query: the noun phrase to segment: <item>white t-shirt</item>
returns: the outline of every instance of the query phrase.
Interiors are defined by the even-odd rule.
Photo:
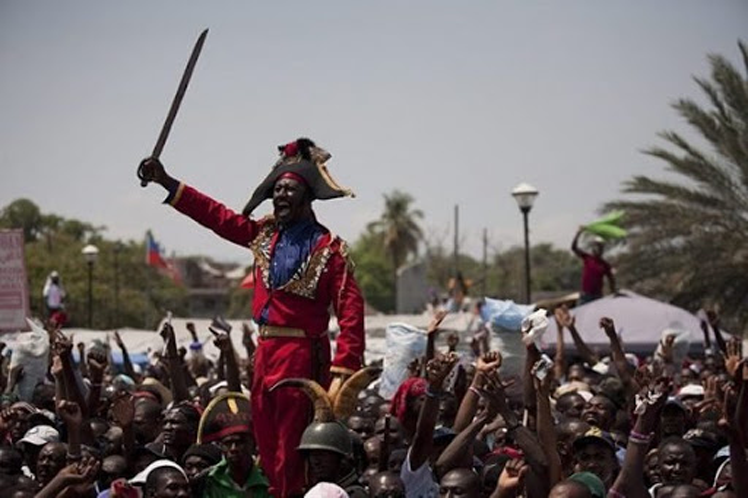
[[[48,308],[52,309],[56,309],[60,307],[65,294],[61,287],[57,285],[53,284],[48,288],[46,295],[46,300]]]
[[[409,449],[405,460],[402,467],[400,476],[404,485],[406,494],[406,498],[435,498],[439,496],[439,489],[438,484],[435,480],[428,461],[423,464],[415,471],[411,470],[410,457],[410,453],[411,449]]]

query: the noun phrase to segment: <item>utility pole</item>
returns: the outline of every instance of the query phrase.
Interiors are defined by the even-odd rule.
[[[459,205],[454,205],[454,247],[453,251],[454,263],[454,276],[456,277],[460,270],[459,267]]]
[[[487,255],[488,238],[487,234],[487,230],[485,227],[483,230],[483,248],[482,271],[481,297],[487,297],[487,278],[488,274]]]

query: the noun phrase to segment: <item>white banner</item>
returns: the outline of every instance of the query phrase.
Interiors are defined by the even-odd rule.
[[[22,230],[0,230],[0,331],[8,331],[28,330],[26,319],[29,314],[29,296],[24,254],[24,239]]]

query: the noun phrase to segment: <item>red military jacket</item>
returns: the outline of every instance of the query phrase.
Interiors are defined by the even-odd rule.
[[[237,244],[251,249],[255,257],[254,272],[255,287],[252,307],[253,315],[257,320],[268,303],[268,325],[303,329],[309,337],[320,337],[327,333],[330,317],[329,312],[331,305],[338,320],[340,334],[337,340],[337,350],[330,369],[334,373],[353,373],[362,366],[365,345],[364,330],[364,307],[362,295],[353,275],[353,267],[347,252],[347,245],[343,240],[327,231],[320,239],[308,259],[285,285],[276,289],[270,289],[270,262],[273,249],[279,233],[273,217],[269,216],[256,221],[237,213],[182,182],[176,192],[168,201],[176,209],[222,237]]]

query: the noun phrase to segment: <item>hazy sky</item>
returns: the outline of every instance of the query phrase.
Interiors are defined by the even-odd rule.
[[[211,30],[162,159],[171,173],[239,211],[276,159],[276,145],[307,135],[334,154],[328,168],[339,182],[354,189],[358,198],[314,203],[321,222],[351,241],[382,210],[382,195],[397,188],[412,194],[425,214],[424,232],[450,246],[453,205],[460,204],[462,237],[469,252],[479,256],[481,231],[487,226],[493,248],[505,248],[522,242],[521,216],[509,191],[522,180],[532,183],[541,193],[531,214],[531,239],[567,246],[577,226],[596,217],[600,204],[617,196],[622,181],[636,174],[663,175],[663,166],[638,151],[657,142],[655,132],[664,129],[688,130],[668,104],[680,96],[701,97],[690,76],[708,74],[707,53],[722,53],[738,64],[737,38],[748,39],[748,1],[513,1],[247,2],[0,0],[0,206],[20,197],[32,198],[43,210],[108,226],[107,236],[141,239],[149,227],[170,253],[201,254],[248,263],[247,251],[222,240],[160,203],[164,193],[158,186],[141,189],[135,176],[136,164],[152,149],[194,41],[205,26]]]

